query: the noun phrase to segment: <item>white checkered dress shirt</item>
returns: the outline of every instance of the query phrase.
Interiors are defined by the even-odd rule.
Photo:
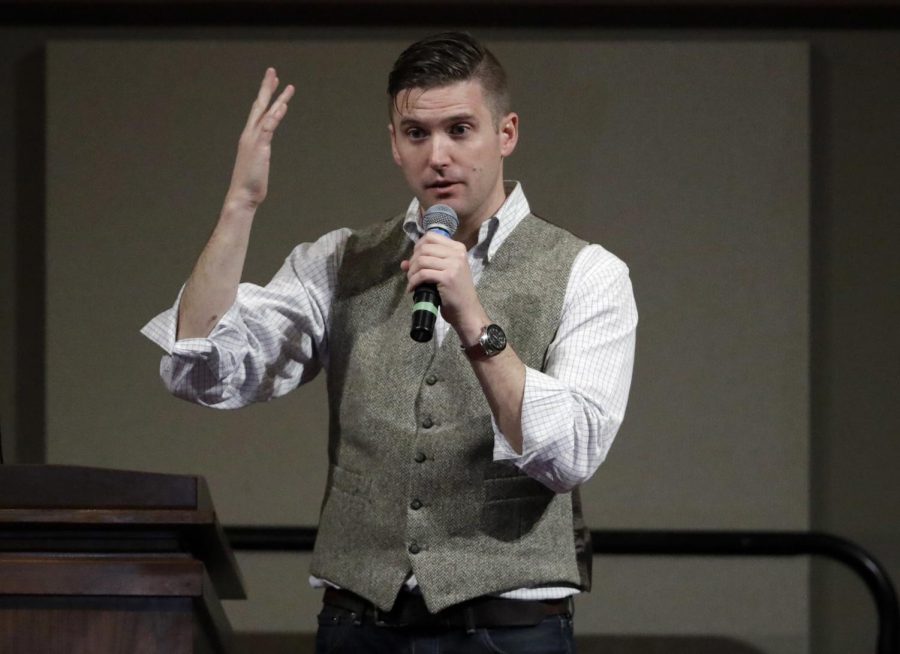
[[[559,328],[549,349],[544,372],[527,367],[522,409],[523,454],[519,455],[510,446],[494,421],[494,460],[508,460],[555,491],[563,493],[586,481],[604,460],[624,416],[632,373],[637,315],[627,265],[599,245],[588,245],[576,256],[567,285]],[[328,367],[328,326],[338,270],[350,230],[344,228],[326,234],[315,242],[298,245],[266,287],[242,282],[235,302],[207,338],[176,339],[179,296],[174,306],[153,319],[141,331],[166,351],[160,366],[161,378],[174,395],[209,407],[234,408],[284,395]],[[520,184],[507,182],[507,199],[496,215],[481,225],[477,244],[467,253],[475,286],[494,254],[530,209]],[[578,591],[569,587],[513,590],[502,596],[517,599],[547,599],[564,597]],[[419,201],[414,198],[407,211],[404,229],[414,242],[421,234]],[[440,346],[450,327],[439,315],[434,335]],[[284,364],[273,370],[269,363],[281,360]]]

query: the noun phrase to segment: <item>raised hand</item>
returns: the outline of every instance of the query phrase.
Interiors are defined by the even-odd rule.
[[[279,84],[277,74],[274,68],[268,68],[262,81],[258,95],[252,106],[248,119],[239,141],[238,152],[226,201],[240,203],[254,209],[265,199],[267,193],[271,152],[271,144],[274,132],[287,112],[288,104],[296,88],[292,85],[287,85],[273,103],[272,98]]]
[[[188,281],[179,306],[177,339],[207,336],[223,315],[234,302],[241,277],[256,208],[265,199],[267,192],[272,138],[275,130],[286,113],[288,103],[294,92],[294,86],[288,85],[273,103],[272,98],[278,86],[278,79],[274,68],[268,68],[240,139],[237,156],[229,189],[217,224]]]

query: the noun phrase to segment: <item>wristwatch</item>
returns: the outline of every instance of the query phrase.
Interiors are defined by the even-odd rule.
[[[497,355],[505,349],[507,345],[507,339],[505,333],[501,327],[494,322],[483,327],[478,340],[475,344],[468,346],[461,346],[467,356],[472,360],[483,360]]]

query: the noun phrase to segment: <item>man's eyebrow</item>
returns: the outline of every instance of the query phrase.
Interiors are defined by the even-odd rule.
[[[477,118],[475,114],[471,113],[460,113],[448,117],[441,120],[441,124],[453,124],[461,122],[476,122]],[[411,117],[405,117],[400,119],[399,124],[400,127],[416,126],[422,126],[426,124],[422,121]]]
[[[449,117],[442,122],[446,123],[471,122],[475,122],[476,118],[475,114],[469,113],[464,113],[460,114],[457,114]]]
[[[398,125],[401,127],[414,126],[418,126],[422,124],[421,122],[412,118],[407,117],[400,119]]]

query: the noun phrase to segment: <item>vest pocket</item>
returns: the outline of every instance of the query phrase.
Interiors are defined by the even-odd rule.
[[[485,479],[483,484],[484,498],[481,510],[480,521],[481,530],[490,537],[507,542],[517,540],[529,534],[545,514],[556,493],[539,482],[525,475]]]
[[[371,479],[363,474],[335,465],[331,465],[331,489],[339,491],[344,494],[352,496],[357,499],[369,502],[370,498]]]
[[[329,468],[329,480],[320,516],[311,569],[315,575],[330,579],[336,583],[340,583],[340,575],[348,572],[339,566],[339,562],[353,556],[353,550],[359,543],[356,538],[365,538],[372,526],[366,519],[373,514],[369,479],[360,473],[333,465]]]

